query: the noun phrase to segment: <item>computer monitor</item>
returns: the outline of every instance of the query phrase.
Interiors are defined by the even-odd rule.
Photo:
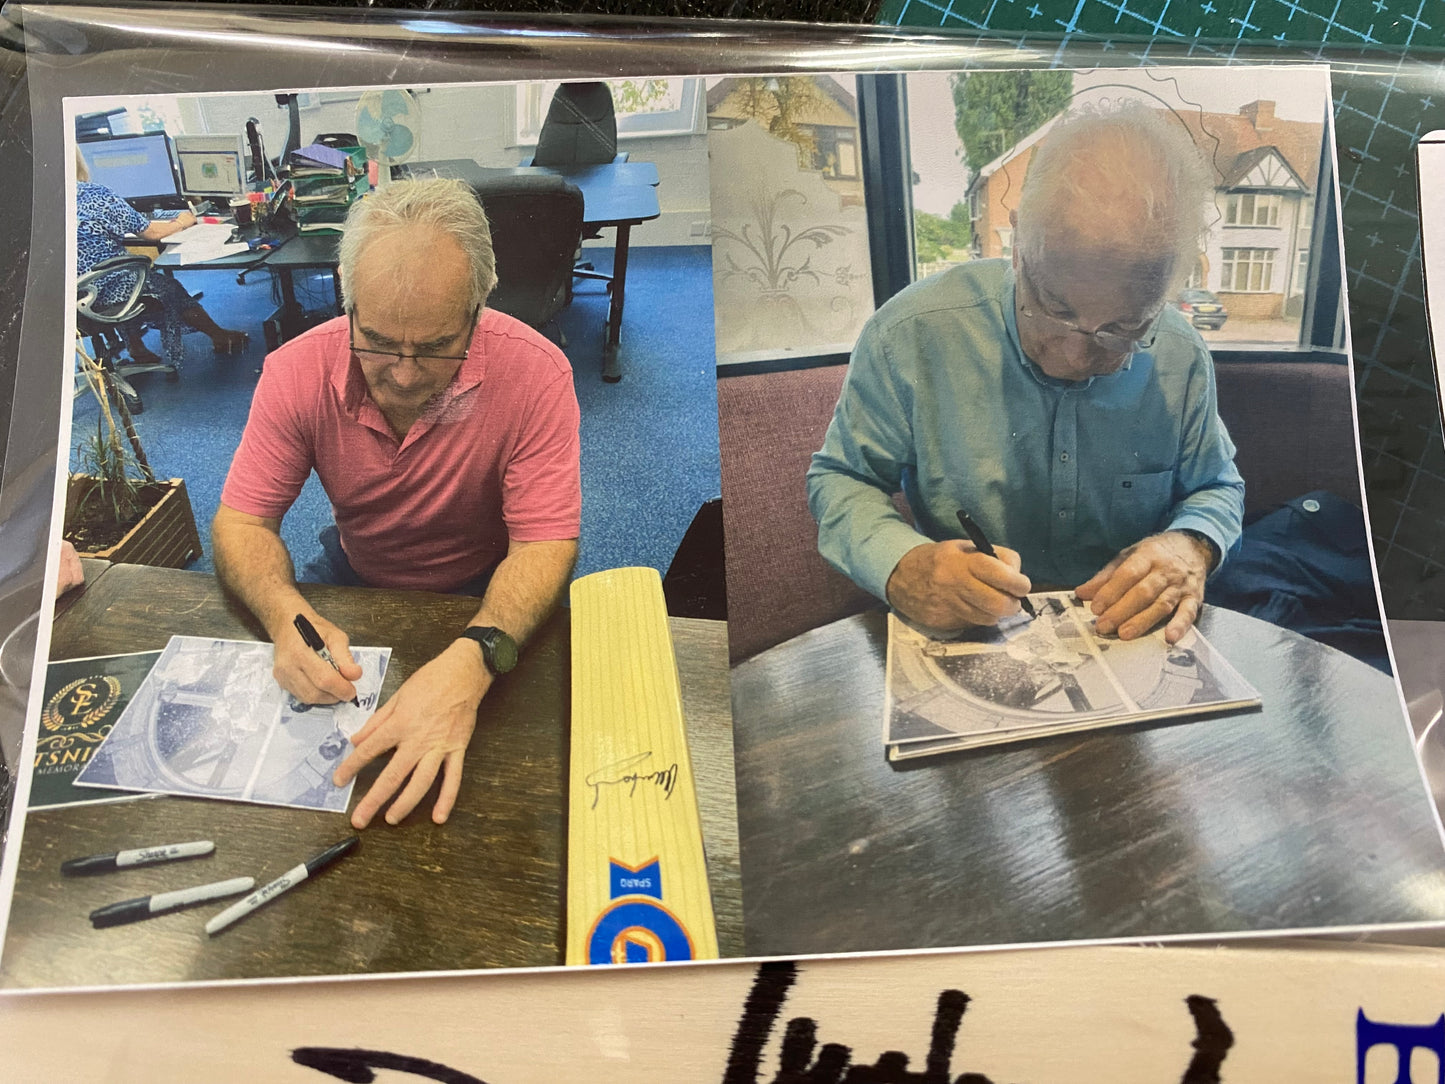
[[[84,139],[109,136],[113,134],[121,134],[114,131],[114,127],[120,123],[120,119],[126,117],[128,110],[124,107],[117,107],[103,111],[79,115],[76,119],[77,138]]]
[[[79,141],[78,146],[93,181],[106,186],[140,210],[148,211],[161,207],[179,207],[184,205],[177,183],[168,138],[163,131],[133,135],[115,136]]]
[[[212,135],[176,136],[174,142],[180,177],[180,188],[188,196],[227,197],[243,194],[246,190],[245,177],[245,156],[241,134],[232,136]]]

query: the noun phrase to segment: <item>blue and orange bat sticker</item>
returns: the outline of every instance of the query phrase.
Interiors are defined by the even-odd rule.
[[[589,964],[657,962],[694,959],[693,941],[679,919],[661,903],[662,887],[660,859],[654,858],[636,867],[610,859],[610,896],[612,903],[600,914],[588,935],[588,960]]]

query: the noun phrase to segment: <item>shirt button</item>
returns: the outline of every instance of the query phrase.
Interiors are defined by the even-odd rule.
[[[1070,457],[1067,452],[1063,452],[1060,456],[1060,462],[1068,462]]]
[[[1060,519],[1066,518],[1067,512],[1061,510],[1058,514]]]
[[[1307,499],[1302,502],[1301,507],[1307,512],[1313,513],[1319,511],[1321,506],[1317,500],[1313,499]]]

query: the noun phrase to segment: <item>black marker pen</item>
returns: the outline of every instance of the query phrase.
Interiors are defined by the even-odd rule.
[[[359,837],[352,836],[333,845],[314,857],[294,867],[260,889],[216,915],[205,924],[207,935],[214,935],[305,880],[352,850],[359,844]]]
[[[242,877],[109,904],[92,911],[89,916],[94,928],[103,928],[137,921],[210,900],[249,891],[254,887],[254,877]]]
[[[88,856],[64,861],[61,866],[61,873],[71,875],[86,875],[104,873],[131,867],[206,855],[215,850],[215,844],[210,841],[195,841],[184,843],[120,851],[115,853]]]
[[[998,555],[980,527],[961,509],[956,512],[960,525],[978,551],[996,559]],[[1023,610],[1032,618],[1037,618],[1037,613],[1027,596],[1022,596],[1020,600]]]
[[[296,628],[309,648],[332,667],[339,674],[340,668],[326,646],[325,642],[313,625],[304,614],[297,613],[293,623]],[[359,708],[359,699],[354,695],[350,703]]]

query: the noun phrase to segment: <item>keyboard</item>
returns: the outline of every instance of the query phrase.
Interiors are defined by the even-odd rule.
[[[152,212],[151,219],[158,221],[169,221],[178,218],[182,213],[186,213],[184,209],[160,209]]]

